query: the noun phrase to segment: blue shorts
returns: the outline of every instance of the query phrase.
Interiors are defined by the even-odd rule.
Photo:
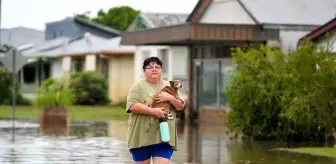
[[[159,143],[161,144],[157,144],[146,146],[143,147],[130,149],[131,155],[132,153],[133,160],[137,162],[144,161],[151,158],[152,157],[158,157],[165,158],[170,160],[172,156],[174,150],[173,149],[168,143]]]

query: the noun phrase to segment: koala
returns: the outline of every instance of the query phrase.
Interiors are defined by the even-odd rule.
[[[175,97],[178,95],[178,91],[182,86],[182,81],[180,80],[172,80],[174,81],[169,81],[170,85],[163,88],[160,92],[166,92],[170,94]],[[163,107],[167,113],[168,113],[169,109],[170,107],[171,109],[172,105],[171,103],[166,101],[164,102],[157,102],[154,98],[154,101],[152,105],[153,108]],[[159,119],[160,122],[167,121],[168,119],[168,114],[167,115],[166,113],[165,118]]]

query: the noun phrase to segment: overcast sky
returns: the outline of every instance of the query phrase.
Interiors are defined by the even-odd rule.
[[[95,15],[98,10],[102,8],[106,11],[109,8],[122,5],[127,5],[141,11],[158,12],[188,13],[190,13],[196,4],[198,0],[2,0],[1,27],[3,28],[7,28],[19,26],[23,26],[43,30],[46,22],[48,22],[62,19],[68,16],[72,16],[77,13],[83,13],[87,11],[91,11],[92,16]]]

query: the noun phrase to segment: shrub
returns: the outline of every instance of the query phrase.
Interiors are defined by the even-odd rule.
[[[72,75],[70,85],[70,87],[74,92],[76,96],[76,102],[74,103],[81,105],[104,105],[108,103],[109,103],[108,94],[108,86],[107,81],[100,73],[96,72],[80,72]]]
[[[37,96],[33,104],[44,108],[56,107],[63,106],[61,107],[73,105],[75,101],[75,96],[72,90],[66,86],[64,84],[62,79],[54,79],[50,78],[46,80],[45,80],[43,84],[44,85],[40,87],[37,92]]]
[[[234,128],[241,130],[244,134],[255,138],[260,137],[264,138],[279,139],[303,140],[314,139],[323,140],[336,129],[336,86],[333,81],[336,81],[336,56],[324,49],[315,48],[310,44],[306,44],[296,51],[289,54],[285,54],[281,51],[262,46],[258,49],[248,49],[244,51],[238,48],[233,54],[233,59],[236,65],[231,83],[227,88],[226,93],[232,110],[229,116],[230,125]]]
[[[0,103],[3,105],[11,105],[12,103],[12,87],[13,89],[12,80],[12,73],[8,71],[4,67],[0,66]],[[16,104],[21,105],[29,105],[31,104],[29,100],[22,96],[22,94],[20,89],[20,85],[18,82],[15,87],[16,89]]]

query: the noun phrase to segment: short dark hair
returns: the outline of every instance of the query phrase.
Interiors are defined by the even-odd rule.
[[[147,66],[151,63],[155,63],[161,66],[162,68],[162,61],[157,57],[149,57],[145,59],[143,63],[143,70],[145,70]]]

